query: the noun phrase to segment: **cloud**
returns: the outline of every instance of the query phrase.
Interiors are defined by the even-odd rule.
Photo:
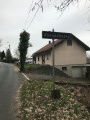
[[[44,11],[42,12],[41,8],[36,15],[34,19],[33,18],[33,17],[34,16],[36,11],[31,12],[30,15],[29,12],[31,4],[31,1],[29,0],[1,0],[0,3],[0,38],[4,39],[3,40],[3,44],[4,44],[0,49],[6,49],[7,44],[7,40],[9,42],[11,46],[11,50],[14,51],[14,49],[18,46],[19,40],[19,35],[22,31],[23,29],[27,29],[27,27],[29,27],[27,31],[30,33],[30,41],[33,45],[33,47],[31,48],[29,48],[31,54],[48,43],[49,40],[45,39],[42,39],[42,30],[51,31],[52,31],[53,27],[57,32],[70,32],[78,37],[79,37],[79,39],[83,41],[90,46],[89,40],[90,38],[89,32],[86,32],[86,28],[88,28],[87,23],[87,16],[84,11],[88,10],[82,6],[84,6],[84,4],[82,1],[80,4],[79,9],[76,4],[75,4],[71,6],[64,12],[62,16],[60,16],[60,12],[56,10],[53,6],[53,3],[45,3],[48,1],[44,1]],[[29,15],[28,21],[26,22],[28,15],[29,13]],[[33,21],[31,25],[30,24],[32,20],[32,19],[34,20]],[[35,0],[33,2],[34,4]],[[59,2],[55,3],[58,4],[58,3]]]

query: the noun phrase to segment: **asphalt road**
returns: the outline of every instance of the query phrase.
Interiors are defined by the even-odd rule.
[[[0,63],[0,120],[17,120],[17,116],[16,118],[17,112],[15,100],[15,95],[18,88],[18,83],[19,85],[18,81],[17,74],[14,69],[13,65],[4,63]]]

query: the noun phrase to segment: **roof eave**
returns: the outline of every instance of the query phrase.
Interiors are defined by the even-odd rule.
[[[74,39],[78,40],[75,42],[77,42],[82,45],[85,49],[87,51],[89,51],[90,49],[90,47],[89,47],[84,43],[75,36],[73,34],[69,34],[73,37],[74,37]]]
[[[52,48],[48,49],[47,50],[36,53],[33,55],[32,56],[32,57],[36,57],[35,56],[40,54],[51,50]]]

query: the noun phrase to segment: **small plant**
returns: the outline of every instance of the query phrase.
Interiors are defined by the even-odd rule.
[[[56,105],[52,105],[51,110],[52,111],[56,111],[57,109]]]

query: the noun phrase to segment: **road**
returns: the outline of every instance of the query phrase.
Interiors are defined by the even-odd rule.
[[[16,118],[17,112],[16,103],[15,99],[15,95],[18,89],[19,85],[18,86],[19,82],[18,79],[17,72],[15,72],[13,65],[4,63],[0,63],[0,120],[17,120],[17,116]]]

